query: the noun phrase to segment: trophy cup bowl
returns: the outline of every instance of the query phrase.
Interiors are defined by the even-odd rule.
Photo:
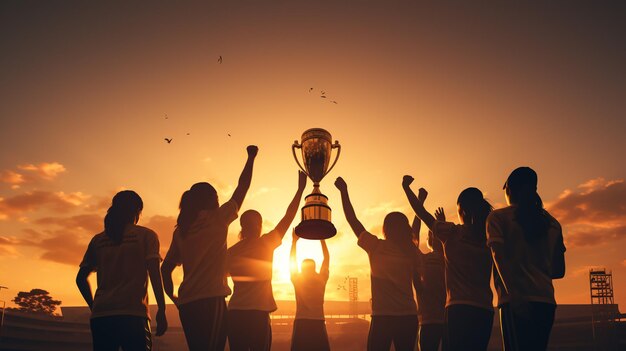
[[[328,205],[328,197],[321,193],[319,189],[319,184],[324,177],[332,170],[338,160],[341,148],[337,140],[333,145],[331,134],[326,130],[319,128],[313,128],[305,131],[302,135],[300,143],[296,140],[292,146],[292,152],[297,164],[302,170],[313,182],[314,187],[313,192],[305,197],[305,204],[301,210],[301,222],[295,229],[295,234],[306,239],[317,240],[332,238],[337,232],[331,221],[331,209]],[[299,161],[296,152],[297,147],[301,150],[304,167]],[[332,164],[330,162],[332,149],[337,149],[337,153],[335,159]]]

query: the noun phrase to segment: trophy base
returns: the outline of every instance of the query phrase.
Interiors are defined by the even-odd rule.
[[[295,233],[300,237],[306,239],[313,240],[317,240],[328,239],[336,235],[337,231],[334,225],[330,222],[326,220],[320,219],[310,219],[306,220],[303,220],[299,225],[295,227]]]

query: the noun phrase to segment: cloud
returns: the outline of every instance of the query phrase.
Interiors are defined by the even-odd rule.
[[[81,261],[89,241],[96,234],[103,230],[103,216],[96,214],[82,214],[65,217],[55,217],[51,216],[38,219],[33,222],[36,227],[30,227],[23,230],[21,236],[0,236],[0,255],[8,255],[15,256],[18,252],[17,247],[33,247],[42,250],[40,259],[50,261],[77,266]],[[166,253],[171,242],[172,234],[175,223],[175,217],[157,215],[149,218],[141,224],[155,231],[159,235],[162,255]]]
[[[377,205],[365,208],[362,212],[362,216],[384,216],[389,213],[397,211],[402,212],[406,211],[407,209],[406,207],[398,206],[391,202],[384,202]]]
[[[25,231],[27,238],[12,236],[0,236],[0,254],[4,251],[17,255],[19,247],[34,247],[42,250],[41,259],[64,264],[68,264],[77,266],[80,262],[90,240],[93,235],[81,229],[72,231],[65,229],[37,231],[31,228]]]
[[[57,162],[45,162],[37,164],[27,164],[19,165],[16,169],[12,169],[0,171],[0,183],[10,184],[13,189],[19,188],[23,185],[30,184],[36,184],[45,181],[51,181],[57,178],[62,173],[66,172],[65,166]]]
[[[581,276],[588,275],[591,269],[598,268],[600,267],[596,265],[585,265],[576,268],[568,272],[568,277],[571,278],[579,277]]]
[[[53,235],[39,242],[36,246],[40,248],[44,251],[40,257],[41,259],[60,263],[78,266],[80,263],[87,247],[90,236],[82,234],[63,231],[56,231]]]
[[[18,166],[19,170],[27,171],[37,175],[42,179],[51,180],[55,178],[60,174],[66,172],[66,168],[61,164],[57,162],[53,162],[49,163],[48,162],[44,162],[37,165],[31,164],[27,164]]]
[[[602,178],[595,178],[580,185],[574,190],[566,190],[553,202],[546,206],[552,215],[560,221],[564,228],[564,236],[568,246],[591,246],[626,239],[626,183],[622,180],[616,180],[608,181]]]
[[[164,257],[171,243],[173,233],[176,223],[176,217],[170,216],[155,215],[147,219],[142,219],[139,224],[151,229],[156,232],[159,238],[160,250],[162,257]]]
[[[67,230],[72,230],[81,229],[95,234],[103,230],[103,216],[96,214],[83,214],[67,217],[46,217],[38,219],[34,222],[37,224],[46,226],[55,225]]]
[[[15,257],[19,256],[19,252],[16,247],[23,246],[29,246],[33,244],[33,242],[27,239],[22,239],[12,236],[0,236],[0,256],[4,256]]]
[[[604,228],[597,226],[581,226],[574,225],[568,226],[564,230],[564,236],[567,247],[589,247],[607,243],[614,243],[626,238],[626,225],[615,227]]]
[[[16,238],[4,236],[0,236],[0,256],[7,256],[14,257],[18,256],[18,253],[15,247],[18,243],[19,242]]]
[[[7,219],[11,216],[18,216],[26,212],[42,209],[46,209],[58,213],[66,213],[83,204],[89,197],[81,192],[70,193],[36,190],[23,193],[6,198],[0,198],[0,220]]]
[[[264,187],[259,188],[259,189],[248,193],[246,197],[248,199],[252,199],[263,196],[264,195],[277,190],[276,188]]]
[[[3,170],[5,171],[0,172],[0,182],[12,185],[17,185],[18,186],[26,181],[23,175],[19,173],[15,172],[11,170]]]

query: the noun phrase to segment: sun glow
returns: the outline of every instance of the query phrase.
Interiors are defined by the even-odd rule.
[[[273,279],[275,282],[290,283],[290,276],[289,257],[291,246],[291,238],[285,238],[282,245],[275,250],[274,257],[273,271],[274,275]],[[319,269],[323,260],[320,242],[316,240],[299,239],[297,243],[297,258],[298,268],[299,270],[303,259],[314,259],[316,263],[316,269]]]

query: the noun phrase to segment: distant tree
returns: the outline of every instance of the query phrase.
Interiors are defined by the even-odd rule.
[[[38,313],[53,316],[58,306],[61,305],[61,301],[53,299],[46,290],[34,288],[29,292],[20,291],[12,301],[20,308],[15,309],[22,312]]]

